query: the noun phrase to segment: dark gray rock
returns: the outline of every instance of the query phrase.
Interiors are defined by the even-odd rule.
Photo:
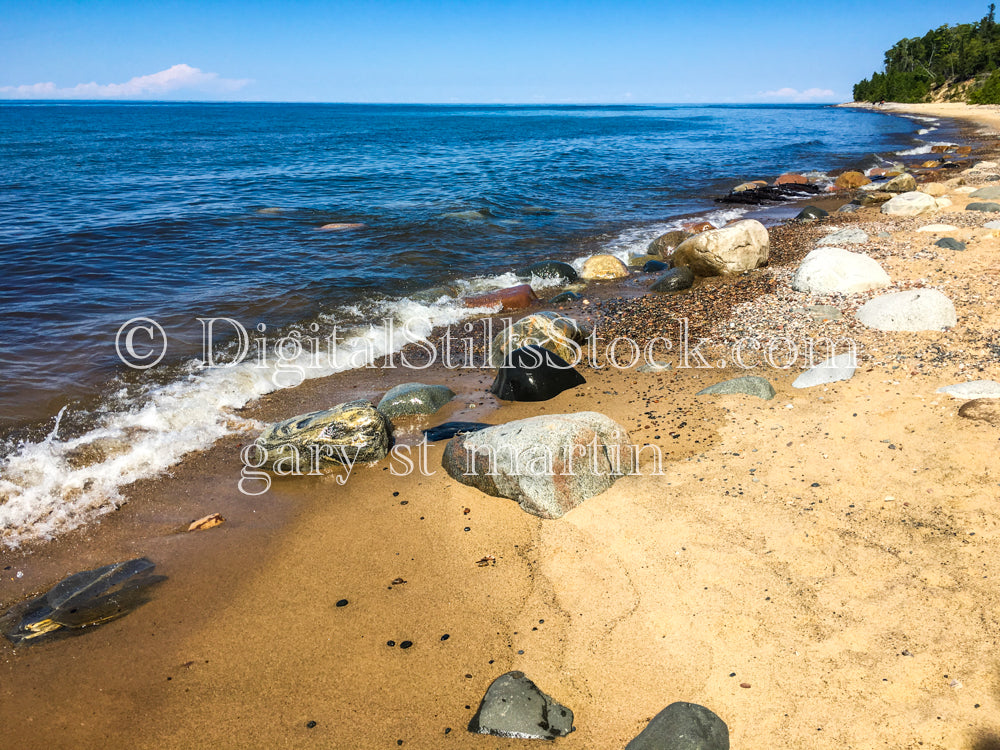
[[[666,270],[670,267],[668,264],[662,261],[650,260],[643,265],[642,270],[645,273],[655,273]]]
[[[546,519],[558,518],[586,500],[605,491],[624,475],[631,472],[631,442],[625,427],[597,412],[580,412],[572,414],[553,414],[519,420],[456,436],[446,445],[441,464],[452,478],[492,496],[513,499],[528,513]]]
[[[682,702],[676,702],[667,707],[653,718],[642,732],[626,746],[626,750],[730,750],[728,726],[714,712],[697,704]]]
[[[671,292],[690,288],[694,282],[695,278],[694,274],[688,267],[679,267],[668,270],[650,286],[651,291],[660,292]]]
[[[647,246],[647,253],[651,255],[667,257],[669,253],[686,239],[692,236],[692,233],[682,230],[674,230],[661,235],[654,240]]]
[[[579,277],[575,269],[568,263],[552,260],[547,260],[532,264],[518,271],[517,274],[519,278],[529,279],[533,276],[541,278],[560,278],[569,282],[573,282],[577,281]]]
[[[989,212],[1000,212],[1000,204],[993,202],[973,202],[966,205],[966,210],[970,211]]]
[[[434,442],[451,438],[458,434],[474,432],[493,426],[487,423],[456,421],[450,421],[422,431],[429,442]]]
[[[755,396],[769,401],[776,395],[776,391],[767,379],[759,376],[743,376],[715,384],[700,391],[695,395],[716,395],[743,394]]]
[[[457,395],[450,389],[441,385],[429,385],[418,383],[404,383],[391,388],[380,401],[377,408],[382,414],[391,419],[406,415],[432,414],[436,412]]]
[[[567,735],[573,731],[573,712],[544,693],[520,671],[512,671],[497,678],[488,689],[477,712],[469,724],[468,732],[511,738],[552,740]]]
[[[499,369],[490,391],[500,399],[512,401],[546,401],[568,389],[581,385],[586,382],[582,375],[560,356],[536,344],[513,350],[507,359]]]
[[[812,206],[807,206],[799,212],[799,213],[795,218],[796,221],[805,222],[813,222],[826,217],[830,214],[822,209]]]
[[[966,248],[966,244],[950,237],[945,237],[936,241],[933,245],[943,248],[958,251],[964,251]]]
[[[858,211],[862,207],[860,203],[851,202],[843,205],[836,210],[841,213],[854,213]]]
[[[582,295],[572,291],[567,290],[560,293],[548,300],[548,304],[561,304],[567,302],[575,301],[581,299]]]
[[[1000,199],[1000,187],[992,186],[981,188],[976,190],[969,195],[970,198],[988,200],[993,200]]]

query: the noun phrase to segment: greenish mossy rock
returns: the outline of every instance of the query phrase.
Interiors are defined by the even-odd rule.
[[[741,394],[755,396],[769,401],[776,395],[776,391],[767,379],[759,376],[743,376],[715,384],[700,391],[695,395],[718,395]]]
[[[391,388],[380,401],[377,408],[385,416],[390,419],[408,415],[423,415],[435,413],[453,398],[455,394],[451,389],[441,385],[428,385],[420,383],[404,383]]]

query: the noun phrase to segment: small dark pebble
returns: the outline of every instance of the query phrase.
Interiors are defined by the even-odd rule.
[[[736,675],[736,673],[730,673],[729,677],[735,677]]]
[[[443,634],[440,639],[441,641],[445,641],[449,639],[450,635],[446,633],[447,634]]]
[[[407,505],[408,503],[408,501],[404,500],[405,501],[400,501],[400,505]]]
[[[747,689],[751,687],[750,683],[742,682],[744,683],[740,683],[740,687],[743,688]]]
[[[411,641],[407,640],[400,642],[400,648],[402,649],[406,649],[410,648],[413,644]]]
[[[444,734],[448,734],[453,730],[449,727],[448,727],[444,729]]]
[[[466,527],[465,526],[464,531],[467,532],[471,531],[471,527]]]
[[[821,485],[817,482],[815,482],[811,484],[811,487],[818,487]]]
[[[402,746],[403,744],[403,740],[398,738],[397,743],[398,746]]]
[[[394,640],[390,640],[388,641],[387,642],[387,646],[391,647],[395,647],[396,643]]]
[[[306,723],[306,727],[311,729],[316,727],[318,722],[314,721],[309,721]]]
[[[338,601],[337,600],[336,605],[338,607],[343,607],[348,605],[349,601],[346,599],[342,599]]]
[[[398,497],[400,493],[397,491],[395,491],[392,493],[393,497]]]

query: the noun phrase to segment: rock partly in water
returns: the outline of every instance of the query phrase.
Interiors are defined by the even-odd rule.
[[[500,367],[509,353],[517,349],[534,344],[542,347],[556,354],[568,363],[575,365],[580,360],[580,348],[577,343],[583,340],[582,330],[575,319],[552,311],[546,311],[523,317],[496,335],[492,340],[487,365],[494,368]]]
[[[979,380],[975,381],[965,382],[938,388],[937,392],[949,395],[955,398],[971,399],[1000,398],[1000,383],[990,380]]]
[[[490,391],[502,400],[531,402],[549,400],[565,390],[584,384],[586,380],[568,362],[556,354],[536,344],[533,344],[510,352],[509,360],[500,367]]]
[[[917,190],[917,183],[915,178],[910,173],[903,173],[889,180],[882,188],[885,192],[900,193],[905,193]]]
[[[682,702],[677,702],[670,705],[654,717],[638,736],[627,745],[625,750],[729,750],[730,746],[728,728],[724,721],[709,709],[697,704]]]
[[[498,677],[490,686],[468,728],[470,732],[517,739],[539,739],[550,740],[567,735],[573,731],[573,712],[544,693],[520,671],[512,671]]]
[[[668,270],[661,276],[650,286],[650,290],[656,292],[670,292],[677,291],[689,288],[693,285],[695,278],[694,274],[689,268],[683,267],[677,267]]]
[[[995,200],[1000,199],[1000,187],[996,186],[988,186],[976,190],[969,195],[970,198],[974,198],[986,200]]]
[[[531,306],[539,301],[531,286],[527,284],[523,284],[504,289],[464,298],[465,306],[471,308],[490,308],[500,305],[503,310],[513,310],[526,308]]]
[[[869,241],[869,235],[861,229],[851,227],[835,231],[825,236],[818,241],[817,245],[832,245],[837,246],[845,244],[862,244]]]
[[[54,636],[109,622],[125,615],[147,601],[150,586],[164,580],[165,576],[152,576],[155,564],[144,557],[77,573],[62,580],[46,593],[13,607],[0,618],[0,631],[12,643],[36,642]]]
[[[675,248],[691,235],[691,233],[683,230],[674,230],[659,236],[649,243],[647,249],[647,253],[654,256],[667,257],[670,253]]]
[[[879,330],[890,331],[908,331],[943,330],[955,325],[957,321],[954,305],[946,296],[939,291],[931,289],[916,289],[883,295],[870,300],[857,311],[857,319],[865,325]]]
[[[1000,426],[1000,399],[994,398],[982,398],[971,400],[963,404],[958,411],[959,416],[965,418],[977,421],[982,421],[996,426]]]
[[[855,352],[847,352],[842,354],[831,357],[818,365],[801,374],[792,384],[794,388],[802,389],[850,379],[856,371],[857,363]]]
[[[422,431],[428,441],[434,442],[451,438],[459,434],[478,431],[493,426],[486,423],[476,422],[450,421]]]
[[[377,407],[382,414],[391,419],[406,415],[423,415],[435,413],[453,398],[456,394],[451,389],[441,385],[428,385],[420,383],[405,383],[393,387],[384,395]]]
[[[606,254],[599,254],[587,258],[580,273],[580,278],[587,280],[607,280],[627,277],[629,273],[627,266],[615,256]]]
[[[759,376],[742,376],[715,384],[701,390],[695,395],[718,395],[741,394],[755,396],[769,401],[776,395],[776,391],[767,379]]]
[[[572,291],[567,290],[557,294],[547,301],[550,304],[561,304],[582,299],[582,295]]]
[[[659,263],[663,263],[664,261],[660,256],[648,255],[638,255],[629,257],[626,265],[630,268],[641,268],[650,262]]]
[[[569,264],[564,262],[552,260],[547,260],[532,264],[518,271],[517,274],[519,278],[525,278],[529,279],[533,277],[552,279],[560,279],[570,282],[578,281],[579,276],[575,269]]]
[[[668,269],[669,265],[663,261],[655,260],[649,260],[643,265],[642,269],[643,273],[657,273]]]
[[[847,171],[838,176],[835,181],[834,186],[837,190],[846,190],[858,188],[871,182],[863,173],[856,171]]]
[[[774,181],[774,185],[797,184],[808,184],[809,181],[807,177],[801,174],[795,173],[786,173],[781,175]]]
[[[966,248],[966,244],[951,237],[945,237],[936,241],[934,245],[942,248],[957,251],[964,251]]]
[[[492,496],[513,499],[528,513],[546,519],[558,518],[584,501],[605,491],[619,479],[632,471],[631,440],[625,428],[604,415],[594,412],[581,412],[572,414],[555,414],[523,419],[454,437],[445,448],[441,464],[452,478]]]
[[[261,467],[281,472],[300,473],[333,471],[342,466],[381,460],[387,455],[391,444],[389,420],[366,400],[356,400],[341,404],[331,409],[304,414],[267,427],[257,440],[257,444],[266,455]]]
[[[993,202],[974,202],[966,205],[966,210],[971,211],[985,212],[989,213],[994,212],[1000,212],[1000,204]]]
[[[795,220],[804,223],[810,223],[826,217],[830,214],[823,209],[812,206],[808,206],[804,208],[796,215]]]
[[[701,221],[699,222],[690,222],[682,224],[683,229],[692,234],[697,234],[703,232],[712,230],[716,228],[711,222],[705,221]]]
[[[937,199],[925,193],[914,191],[902,193],[893,197],[881,206],[881,212],[888,215],[913,216],[936,210],[938,206]]]
[[[769,253],[769,237],[767,229],[759,222],[753,219],[738,221],[723,228],[707,231],[686,240],[674,250],[671,260],[674,267],[688,267],[696,276],[720,276],[736,274],[759,267],[768,261]]]
[[[877,261],[863,254],[851,252],[842,248],[824,246],[811,251],[802,261],[792,281],[792,288],[797,291],[817,295],[842,294],[851,294],[888,286],[892,281]]]

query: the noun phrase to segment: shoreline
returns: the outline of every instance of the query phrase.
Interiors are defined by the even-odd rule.
[[[430,451],[437,478],[383,476],[384,466],[367,469],[343,488],[325,477],[278,482],[260,514],[231,488],[241,438],[231,438],[133,489],[138,499],[64,543],[85,567],[148,553],[175,583],[131,616],[71,639],[3,655],[0,710],[21,716],[43,692],[64,709],[50,732],[85,744],[110,735],[151,747],[190,746],[194,740],[227,746],[235,733],[275,747],[350,741],[351,746],[384,747],[401,738],[410,747],[520,746],[518,742],[469,735],[464,728],[490,680],[511,668],[522,669],[547,692],[576,711],[578,731],[561,742],[577,747],[622,745],[672,699],[704,703],[725,719],[738,742],[749,745],[780,736],[818,738],[794,724],[823,716],[822,667],[864,634],[864,613],[878,612],[877,604],[851,591],[871,568],[885,574],[886,562],[855,541],[883,525],[886,508],[866,507],[863,528],[844,535],[829,511],[807,506],[810,492],[772,466],[758,467],[736,496],[729,477],[748,475],[753,452],[785,446],[797,465],[809,466],[808,441],[816,440],[816,425],[836,426],[865,446],[873,440],[840,407],[831,415],[806,392],[789,392],[789,373],[768,373],[781,394],[775,402],[690,399],[696,389],[728,376],[717,371],[649,374],[585,371],[589,384],[543,404],[500,404],[482,392],[492,378],[488,373],[434,373],[460,396],[428,424],[453,419],[497,422],[585,408],[601,411],[625,424],[637,444],[670,438],[669,509],[661,502],[665,488],[645,476],[623,481],[558,522],[538,521],[511,503],[454,484],[440,469],[441,442]],[[352,397],[371,397],[414,373],[380,371],[311,381],[299,390],[266,396],[248,412],[268,421]],[[882,418],[887,435],[906,434],[908,414],[895,414],[857,381],[828,388],[859,411]],[[818,236],[819,226],[775,228],[777,251],[767,273],[782,285],[786,266]],[[108,684],[99,711],[76,691],[88,671],[123,660],[143,667]],[[856,607],[852,632],[818,621],[817,603],[839,595]],[[220,529],[194,534],[166,533],[198,508],[230,519]],[[16,588],[25,593],[60,578],[41,550]],[[805,672],[780,666],[803,633],[822,637]],[[835,683],[849,698],[871,666],[861,657],[838,671]],[[805,632],[776,612],[770,595],[747,590],[751,584],[783,595],[785,608],[808,620]],[[822,743],[865,743],[847,727],[827,728]],[[847,559],[849,587],[830,576],[831,548]],[[591,310],[603,310],[620,291],[613,285],[597,285]],[[411,636],[416,646],[406,654],[385,648],[385,639]],[[870,210],[858,217],[832,216],[821,228],[872,221]],[[767,434],[748,440],[761,427],[805,441],[798,449]],[[853,467],[865,482],[888,484],[862,461]],[[853,485],[835,490],[826,503],[849,505]],[[937,573],[926,586],[949,590],[953,573]],[[727,297],[738,285],[710,283],[704,289]],[[796,721],[781,718],[785,698],[794,697]],[[21,663],[32,664],[31,678],[22,670],[19,692],[12,681]],[[926,386],[905,380],[908,403]],[[747,679],[759,691],[739,689],[728,673]],[[886,251],[895,278],[909,270]],[[749,568],[746,585],[729,577],[730,570]],[[27,722],[23,746],[42,740]],[[850,711],[839,694],[833,704],[846,720]],[[493,554],[497,565],[480,568],[473,562]],[[936,537],[920,557],[933,564]],[[170,504],[142,503],[142,496],[174,499]],[[944,426],[945,437],[959,442],[959,430]],[[915,737],[937,725],[921,719]],[[129,538],[128,528],[144,528],[144,538]],[[774,290],[740,302],[751,307]],[[342,596],[352,602],[342,610],[331,607]],[[919,630],[931,652],[930,626]],[[921,663],[922,680],[938,665]],[[423,685],[432,679],[448,700]],[[376,714],[375,726],[364,726],[366,712]],[[191,603],[212,603],[192,616]],[[792,512],[782,503],[798,492]],[[94,713],[89,727],[73,723]],[[416,438],[417,421],[402,440]],[[985,431],[976,444],[991,445]],[[804,583],[818,576],[827,586]],[[68,668],[78,680],[59,677]]]

